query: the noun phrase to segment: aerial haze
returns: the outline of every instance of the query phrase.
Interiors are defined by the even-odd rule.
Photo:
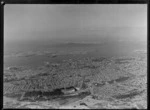
[[[6,5],[5,9],[4,22],[4,31],[6,43],[10,41],[9,43],[15,41],[25,42],[26,41],[32,41],[35,43],[42,40],[45,41],[49,40],[49,43],[60,42],[92,42],[101,43],[105,39],[111,39],[118,40],[118,38],[121,40],[130,39],[128,40],[146,41],[147,25],[147,19],[146,12],[147,8],[146,5],[139,5],[141,4],[133,5],[129,4],[125,5],[73,5],[67,5],[63,4],[64,5],[12,5]]]

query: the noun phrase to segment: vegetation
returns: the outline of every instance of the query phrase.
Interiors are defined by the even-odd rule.
[[[23,93],[39,94],[49,92],[62,88],[74,87],[78,87],[82,90],[89,88],[90,91],[93,96],[99,97],[98,99],[102,96],[108,96],[108,93],[111,97],[112,96],[116,94],[121,94],[127,91],[123,86],[114,85],[110,85],[115,82],[118,83],[123,82],[136,75],[146,75],[147,71],[147,65],[143,56],[141,54],[140,58],[138,57],[129,57],[115,58],[117,59],[111,58],[95,58],[87,57],[77,60],[69,60],[56,64],[58,63],[48,63],[48,66],[46,65],[36,69],[30,69],[26,68],[24,69],[23,67],[20,69],[16,67],[12,68],[9,69],[4,71],[4,94]],[[123,85],[125,86],[129,86],[129,91],[131,87],[133,89],[132,85],[140,86],[142,82],[144,86],[144,84],[140,79],[138,83],[134,80],[131,81],[127,81],[129,82]],[[108,86],[103,86],[106,85]]]

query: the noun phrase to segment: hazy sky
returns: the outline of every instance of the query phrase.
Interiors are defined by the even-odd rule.
[[[5,41],[22,40],[30,40],[37,41],[40,39],[52,41],[64,41],[87,42],[100,42],[103,40],[99,38],[108,39],[115,39],[115,37],[120,38],[121,41],[125,36],[129,36],[141,40],[145,40],[147,32],[146,30],[147,26],[147,4],[135,4],[113,5],[115,4],[107,5],[102,4],[80,5],[68,5],[62,5],[5,5],[4,12],[4,33]]]

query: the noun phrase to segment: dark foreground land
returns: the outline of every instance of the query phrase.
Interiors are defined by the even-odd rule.
[[[147,53],[137,52],[133,55],[121,57],[110,57],[112,58],[104,57],[83,57],[75,60],[73,59],[69,59],[59,63],[48,63],[35,69],[26,67],[11,67],[4,70],[4,108],[83,108],[90,109],[95,108],[93,109],[114,108],[130,108],[143,109],[147,108]],[[53,55],[53,58],[58,57],[55,55]]]

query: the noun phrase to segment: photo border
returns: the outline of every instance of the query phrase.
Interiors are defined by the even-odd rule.
[[[147,63],[147,67],[149,66],[149,59],[148,57],[150,44],[149,43],[149,23],[148,19],[149,21],[149,16],[148,12],[149,8],[149,0],[1,0],[0,9],[0,59],[1,57],[0,64],[0,74],[1,72],[0,76],[1,80],[0,78],[1,89],[0,90],[1,96],[0,100],[2,104],[1,103],[1,108],[4,109],[3,107],[3,69],[4,69],[3,65],[4,61],[3,62],[4,58],[4,46],[3,48],[4,44],[4,6],[8,4],[147,4],[147,60],[148,58]],[[149,84],[149,74],[147,74],[147,85]],[[147,110],[149,107],[149,103],[148,105],[149,100],[147,97]],[[147,92],[148,94],[149,89],[147,86]],[[149,69],[147,68],[147,73],[149,73]]]

